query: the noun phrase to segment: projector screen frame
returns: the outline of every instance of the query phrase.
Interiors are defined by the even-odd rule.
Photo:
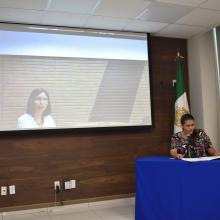
[[[151,125],[140,125],[124,126],[120,126],[98,127],[90,127],[68,128],[54,128],[32,129],[10,130],[2,130],[0,131],[0,135],[5,134],[3,135],[12,134],[16,135],[17,133],[23,135],[35,133],[34,134],[64,134],[83,132],[87,133],[96,132],[106,132],[117,131],[117,132],[140,130],[148,130],[154,128],[155,128],[154,107],[154,101],[153,97],[154,97],[153,87],[152,66],[151,44],[151,35],[150,33],[138,32],[133,32],[129,31],[129,33],[133,34],[146,34],[148,50],[149,75],[150,98],[151,120]],[[32,26],[36,27],[59,29],[59,28],[66,29],[74,29],[87,31],[94,31],[99,32],[97,31],[106,32],[119,32],[118,30],[93,29],[73,27],[44,25],[28,24],[22,23],[4,22],[0,22],[0,26],[2,25],[11,26],[9,25],[19,26],[24,28]],[[127,31],[120,31],[121,34],[122,33],[128,33]]]

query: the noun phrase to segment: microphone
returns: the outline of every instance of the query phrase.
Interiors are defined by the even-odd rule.
[[[190,144],[189,145],[190,141],[191,134],[189,134],[187,135],[188,143],[183,145],[180,147],[178,147],[177,152],[179,154],[185,155],[183,156],[186,158],[190,158],[191,157]]]
[[[192,132],[194,133],[188,135],[188,144],[189,142],[188,147],[188,153],[189,157],[196,158],[196,157],[200,157],[200,150],[196,148],[196,144],[195,140],[197,136],[198,135],[196,131]]]

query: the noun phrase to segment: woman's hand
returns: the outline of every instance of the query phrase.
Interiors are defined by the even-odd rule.
[[[216,151],[217,150],[213,147],[212,147],[207,150],[209,155],[212,156],[220,156],[220,152]]]
[[[215,154],[215,156],[220,156],[220,152],[217,151]]]
[[[177,151],[177,149],[171,149],[170,152],[170,154],[173,158],[178,159],[182,159],[183,158],[183,154],[179,154]]]
[[[176,157],[176,159],[182,159],[183,157],[183,155],[181,154],[177,154]]]

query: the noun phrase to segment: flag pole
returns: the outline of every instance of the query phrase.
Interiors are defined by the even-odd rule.
[[[180,53],[178,49],[175,60],[176,64],[176,99],[174,108],[175,110],[174,130],[174,134],[175,133],[182,131],[181,123],[181,119],[182,115],[183,115],[190,112],[189,109],[188,103],[185,86],[183,72],[182,64],[181,60],[185,59],[184,58]]]

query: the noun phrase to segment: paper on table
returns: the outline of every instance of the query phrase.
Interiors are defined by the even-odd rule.
[[[208,157],[191,158],[182,158],[182,160],[189,162],[195,162],[204,161],[208,161],[218,159],[220,159],[220,156],[210,156]]]

